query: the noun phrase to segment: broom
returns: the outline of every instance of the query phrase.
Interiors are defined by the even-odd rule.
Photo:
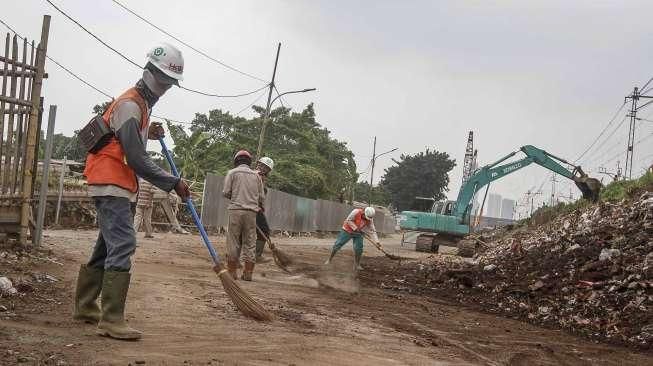
[[[274,260],[276,265],[286,272],[290,272],[287,267],[293,263],[292,259],[286,254],[276,247],[276,246],[271,240],[257,225],[257,232],[265,239],[268,244],[273,255]]]
[[[195,224],[198,228],[204,244],[208,250],[212,258],[214,265],[213,269],[217,274],[221,281],[225,291],[237,308],[245,315],[253,318],[257,320],[268,321],[272,320],[272,315],[239,286],[237,282],[233,279],[225,268],[218,255],[214,249],[202,224],[190,196],[186,201],[187,206],[192,215]],[[164,153],[174,175],[180,177],[173,160],[162,138],[158,138]]]
[[[373,240],[367,235],[365,233],[364,237],[380,251],[387,257],[393,260],[407,260],[411,258],[408,258],[399,256],[386,252],[382,246],[378,243]]]

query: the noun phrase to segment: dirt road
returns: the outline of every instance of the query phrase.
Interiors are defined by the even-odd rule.
[[[197,237],[158,233],[155,239],[145,240],[140,233],[127,311],[128,323],[146,333],[140,342],[122,342],[96,336],[93,326],[75,323],[70,319],[71,299],[78,265],[88,257],[96,231],[48,231],[44,247],[52,251],[59,264],[50,262],[23,269],[25,275],[36,270],[55,276],[60,281],[41,286],[19,298],[0,298],[0,304],[10,309],[4,315],[0,311],[0,365],[24,364],[77,365],[81,364],[104,365],[165,365],[460,365],[653,365],[653,356],[614,346],[596,344],[558,331],[539,328],[525,323],[476,312],[436,298],[421,297],[379,288],[370,281],[363,281],[358,294],[319,287],[317,281],[308,277],[283,273],[270,262],[258,266],[254,282],[242,285],[257,299],[273,312],[277,319],[271,323],[259,323],[241,316],[226,297]],[[333,239],[294,238],[277,240],[284,251],[304,262],[316,265],[325,259]],[[349,247],[336,257],[333,272],[346,272],[351,266],[352,255]],[[388,241],[390,249],[403,255],[419,255],[413,251],[403,250]],[[224,238],[214,237],[220,251],[224,253]],[[366,255],[377,255],[374,248],[366,246]]]

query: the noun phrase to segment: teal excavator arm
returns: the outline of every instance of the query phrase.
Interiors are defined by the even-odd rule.
[[[530,145],[526,145],[491,164],[481,168],[474,173],[461,188],[455,205],[453,209],[452,215],[458,218],[461,223],[468,223],[471,210],[471,203],[474,196],[480,189],[491,182],[501,178],[534,163],[572,180],[573,180],[586,198],[594,201],[598,199],[598,194],[602,184],[597,180],[586,175],[579,166],[575,166],[571,163],[554,155]],[[520,151],[527,156],[523,159],[502,165],[500,164],[514,156]],[[572,171],[560,164],[563,163],[573,167]]]

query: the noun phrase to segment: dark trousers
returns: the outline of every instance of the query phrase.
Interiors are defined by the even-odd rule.
[[[88,266],[113,271],[129,271],[131,267],[131,257],[135,253],[136,243],[135,232],[133,226],[133,221],[135,206],[129,199],[123,197],[103,196],[94,198],[97,214],[97,218],[99,229],[99,234],[95,246],[88,263]]]

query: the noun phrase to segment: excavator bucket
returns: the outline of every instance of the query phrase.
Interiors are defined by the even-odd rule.
[[[586,177],[578,177],[574,179],[575,183],[581,192],[584,198],[593,202],[597,202],[599,198],[600,191],[602,187],[601,183],[598,179],[585,176]]]

